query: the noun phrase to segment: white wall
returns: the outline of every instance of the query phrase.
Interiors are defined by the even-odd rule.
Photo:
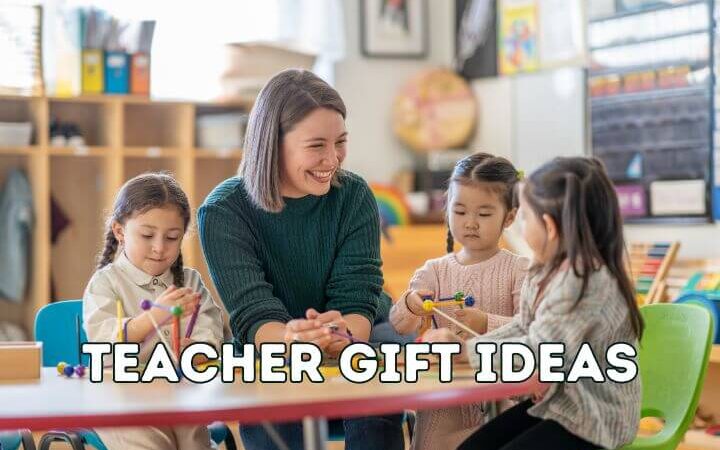
[[[424,68],[439,66],[450,67],[454,49],[454,1],[430,0],[430,54],[425,60],[371,59],[361,55],[359,37],[359,1],[346,2],[347,58],[337,66],[336,85],[347,104],[349,113],[347,124],[352,137],[346,167],[360,174],[369,181],[389,182],[397,170],[413,167],[413,155],[393,136],[390,120],[393,98],[406,79]],[[510,157],[522,170],[531,171],[542,161],[558,155],[583,154],[586,146],[586,132],[584,124],[584,90],[580,69],[554,71],[500,78],[476,80],[471,84],[479,102],[479,119],[476,134],[469,147]],[[681,240],[680,258],[716,258],[720,256],[720,225],[630,225],[626,226],[627,241],[656,241]],[[611,0],[599,0],[590,14],[605,14],[611,11]]]
[[[392,131],[391,116],[394,97],[406,80],[423,69],[440,66],[450,67],[454,51],[454,1],[432,0],[427,2],[429,7],[429,53],[426,59],[386,59],[368,58],[362,55],[360,45],[360,1],[345,2],[346,45],[346,58],[336,65],[335,85],[346,103],[348,111],[347,125],[350,135],[348,156],[344,167],[359,174],[370,182],[390,182],[393,175],[399,170],[413,168],[413,153],[396,139]]]

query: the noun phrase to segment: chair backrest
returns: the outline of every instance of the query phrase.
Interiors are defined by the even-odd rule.
[[[56,366],[59,362],[63,361],[69,364],[77,364],[81,361],[80,345],[88,341],[82,325],[82,300],[66,300],[48,304],[40,309],[36,314],[34,330],[36,340],[43,342],[43,366],[48,367]],[[87,365],[90,357],[86,355],[82,360],[82,364]]]
[[[665,428],[658,434],[647,439],[661,441],[669,444],[667,448],[674,448],[681,441],[695,414],[706,373],[714,329],[712,316],[706,309],[696,305],[686,304],[655,304],[642,307],[640,311],[646,325],[639,353],[639,366],[643,388],[642,401],[642,417],[658,417],[665,420]]]

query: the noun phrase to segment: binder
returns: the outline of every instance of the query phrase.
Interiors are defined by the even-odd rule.
[[[113,52],[109,51],[105,53],[104,62],[105,93],[112,94],[127,94],[129,91],[129,70],[129,55],[123,52]]]
[[[104,92],[104,68],[103,51],[99,49],[91,49],[87,48],[82,50],[82,92],[85,94],[100,94]]]
[[[149,95],[150,89],[150,56],[146,53],[134,53],[131,58],[130,94],[145,95]]]

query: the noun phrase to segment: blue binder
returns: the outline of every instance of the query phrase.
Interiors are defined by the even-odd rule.
[[[105,52],[105,93],[112,94],[127,94],[129,91],[130,67],[130,60],[129,55],[123,52]]]

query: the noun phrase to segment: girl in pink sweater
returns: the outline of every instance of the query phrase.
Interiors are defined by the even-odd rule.
[[[503,230],[511,225],[517,212],[517,199],[515,187],[520,178],[519,173],[507,159],[484,153],[478,153],[458,161],[450,178],[447,196],[447,220],[449,225],[447,247],[448,255],[427,261],[413,276],[408,289],[390,311],[390,322],[401,335],[419,331],[423,317],[429,314],[422,309],[423,297],[430,296],[435,299],[452,296],[457,290],[475,298],[474,308],[443,309],[481,335],[507,323],[518,310],[520,288],[525,278],[529,260],[498,248]],[[413,450],[455,448],[487,420],[484,405],[477,404],[452,408],[418,412],[412,446]],[[438,327],[453,326],[439,315],[432,318]],[[463,246],[459,252],[452,253],[455,239]]]

